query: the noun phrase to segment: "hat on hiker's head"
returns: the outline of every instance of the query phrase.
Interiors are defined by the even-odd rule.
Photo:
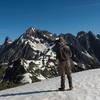
[[[64,43],[65,42],[64,38],[60,36],[59,38],[59,42],[63,42]]]

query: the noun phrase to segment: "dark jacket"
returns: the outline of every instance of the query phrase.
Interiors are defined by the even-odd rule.
[[[61,42],[60,44],[59,42],[56,46],[57,50],[56,48],[56,58],[60,61],[65,61],[69,59],[70,59],[70,58],[72,55],[72,53],[69,47],[69,45],[68,47],[65,43]]]

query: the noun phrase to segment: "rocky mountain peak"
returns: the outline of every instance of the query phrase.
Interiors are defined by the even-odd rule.
[[[13,41],[7,36],[5,39],[4,45],[8,45],[12,43]]]
[[[33,28],[31,27],[27,29],[26,32],[26,33],[31,35],[33,33],[36,31],[36,28]]]
[[[25,33],[26,34],[23,34],[24,39],[27,38],[27,39],[32,38],[36,38],[44,40],[50,42],[50,41],[55,39],[55,38],[53,34],[45,30],[36,29],[36,28],[31,27],[27,29]]]
[[[100,40],[100,34],[97,34],[97,38],[99,38]]]
[[[77,39],[84,38],[82,37],[86,36],[87,32],[83,31],[81,31],[77,33]]]
[[[90,32],[87,33],[83,31],[79,32],[77,36],[72,35],[71,33],[65,34],[59,34],[59,36],[56,36],[53,34],[47,31],[41,30],[34,28],[28,28],[24,34],[23,34],[10,45],[7,46],[0,49],[0,60],[1,64],[2,66],[6,66],[4,65],[2,65],[3,64],[7,63],[8,68],[5,71],[6,74],[5,79],[9,80],[11,75],[8,74],[15,70],[15,72],[13,73],[19,73],[14,76],[19,80],[21,78],[18,76],[24,77],[24,80],[26,77],[30,77],[30,73],[31,75],[30,81],[31,79],[34,83],[34,81],[39,80],[46,78],[53,77],[58,75],[57,70],[56,56],[54,50],[54,48],[56,48],[55,42],[56,38],[57,38],[62,35],[67,43],[66,44],[70,46],[72,53],[72,61],[71,59],[72,71],[75,72],[85,70],[87,69],[98,68],[100,67],[100,53],[99,55],[100,47],[100,41],[99,39],[95,39],[96,37]],[[17,65],[16,64],[16,63],[20,57],[22,63]],[[6,41],[10,40],[8,39],[10,38],[6,38]],[[21,73],[16,72],[18,71],[21,70]],[[2,76],[4,76],[3,73]],[[10,69],[9,67],[10,65]]]

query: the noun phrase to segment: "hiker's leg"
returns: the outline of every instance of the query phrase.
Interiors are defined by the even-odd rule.
[[[61,76],[61,88],[65,89],[65,75],[64,72]]]
[[[71,71],[71,67],[69,59],[67,62],[66,60],[66,72],[68,80],[70,90],[71,89],[73,88],[72,82]]]
[[[59,90],[65,90],[65,73],[64,64],[65,63],[61,62],[59,67],[60,69],[61,82],[61,88],[60,86]]]
[[[74,88],[73,87],[72,83],[72,79],[71,74],[69,75],[67,75],[69,86],[70,89]]]

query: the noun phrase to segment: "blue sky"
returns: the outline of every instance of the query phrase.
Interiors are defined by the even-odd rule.
[[[47,30],[51,32],[59,34],[60,33],[65,33],[69,32],[73,34],[75,34],[79,31],[83,31],[81,30],[87,31],[91,30],[92,31],[95,33],[100,33],[100,0],[0,0],[0,42],[1,44],[4,40],[5,36],[8,36],[14,39],[18,38],[28,27],[33,27],[38,28],[43,30]]]

